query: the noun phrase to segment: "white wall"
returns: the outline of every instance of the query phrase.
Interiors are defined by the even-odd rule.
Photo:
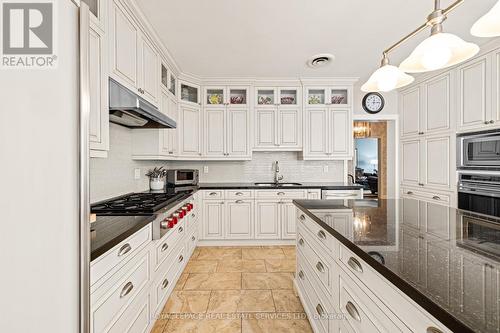
[[[0,90],[2,94],[2,105],[0,109],[0,171],[3,176],[0,187],[1,230],[0,235],[0,261],[2,265],[0,277],[0,332],[34,332],[73,333],[79,331],[79,227],[78,142],[79,95],[78,76],[78,8],[70,1],[55,1],[59,29],[54,30],[58,45],[58,69],[20,69],[2,70],[0,76]]]
[[[92,158],[90,162],[90,197],[91,203],[130,192],[148,190],[148,178],[143,175],[152,167],[164,165],[168,168],[191,168],[200,170],[200,182],[243,182],[272,181],[274,177],[272,167],[274,161],[278,160],[280,164],[280,169],[285,181],[301,182],[343,182],[343,161],[307,161],[299,160],[296,152],[254,152],[252,161],[224,162],[195,162],[135,161],[131,160],[132,152],[132,141],[131,130],[115,124],[110,124],[110,151],[107,159]],[[134,180],[134,168],[141,168],[141,180]],[[204,166],[208,166],[208,173],[203,172]],[[324,172],[324,166],[328,166],[328,171]]]

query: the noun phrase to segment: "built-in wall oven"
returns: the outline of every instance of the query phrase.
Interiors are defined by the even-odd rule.
[[[470,211],[493,216],[500,217],[500,173],[496,174],[489,174],[485,172],[483,173],[459,173],[458,196],[458,208]]]
[[[474,133],[460,134],[457,137],[457,168],[464,170],[468,169],[487,170],[500,170],[500,130],[493,130],[491,131],[478,132]]]

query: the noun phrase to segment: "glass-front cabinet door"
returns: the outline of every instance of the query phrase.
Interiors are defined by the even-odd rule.
[[[212,87],[209,87],[205,88],[205,99],[204,101],[205,105],[210,106],[216,106],[225,105],[225,88]]]
[[[169,86],[169,90],[175,97],[176,93],[176,86],[177,82],[176,78],[171,71],[169,74],[169,81],[170,81]]]
[[[327,97],[327,90],[324,88],[308,88],[307,91],[306,101],[307,105],[324,105],[328,103],[326,103]]]
[[[197,104],[201,103],[200,102],[199,93],[199,87],[182,81],[180,85],[181,101],[186,102]]]
[[[256,106],[262,107],[269,106],[275,106],[277,103],[276,93],[276,89],[274,88],[258,88],[260,87],[256,88]]]
[[[162,89],[167,89],[168,91],[169,85],[169,72],[167,68],[163,63],[161,66],[161,85]]]
[[[280,88],[279,91],[279,104],[282,106],[286,106],[288,105],[292,106],[296,106],[298,103],[298,97],[299,99],[298,93],[298,89],[296,88]]]
[[[235,87],[233,88],[229,88],[229,99],[227,103],[230,105],[236,106],[240,105],[241,106],[246,106],[248,103],[248,88],[239,88]]]
[[[108,3],[108,2],[104,0],[86,0],[82,1],[84,2],[89,6],[89,10],[92,15],[90,17],[93,22],[100,26],[100,28],[101,28],[105,30],[106,7]]]
[[[330,99],[329,103],[333,105],[346,105],[350,104],[349,101],[349,93],[348,89],[338,88],[333,88],[331,89],[330,90]]]

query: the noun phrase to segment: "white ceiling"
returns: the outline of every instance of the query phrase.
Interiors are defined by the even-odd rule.
[[[202,76],[294,77],[307,76],[327,76],[360,77],[363,81],[378,67],[383,49],[389,46],[424,22],[433,7],[433,0],[212,0],[135,0],[184,72]],[[450,15],[444,26],[445,31],[455,33],[466,40],[483,44],[489,40],[471,37],[469,30],[474,22],[491,8],[497,0],[467,0]],[[337,57],[332,65],[318,69],[309,69],[305,63],[309,57],[318,53],[332,53]],[[393,53],[391,57],[392,63],[397,64],[404,59],[418,43],[427,36],[427,31],[414,38]],[[448,6],[453,0],[442,0],[442,7]]]

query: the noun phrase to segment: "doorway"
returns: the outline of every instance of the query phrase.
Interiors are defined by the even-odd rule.
[[[388,139],[388,133],[393,131],[390,122],[383,120],[355,121],[353,134],[355,152],[353,162],[351,169],[353,173],[355,182],[363,186],[364,190],[364,197],[370,199],[385,198],[392,197],[392,188],[388,188],[388,172],[394,177],[392,169],[394,162],[394,155],[389,151],[393,150],[391,142]],[[392,181],[389,187],[393,186]]]

